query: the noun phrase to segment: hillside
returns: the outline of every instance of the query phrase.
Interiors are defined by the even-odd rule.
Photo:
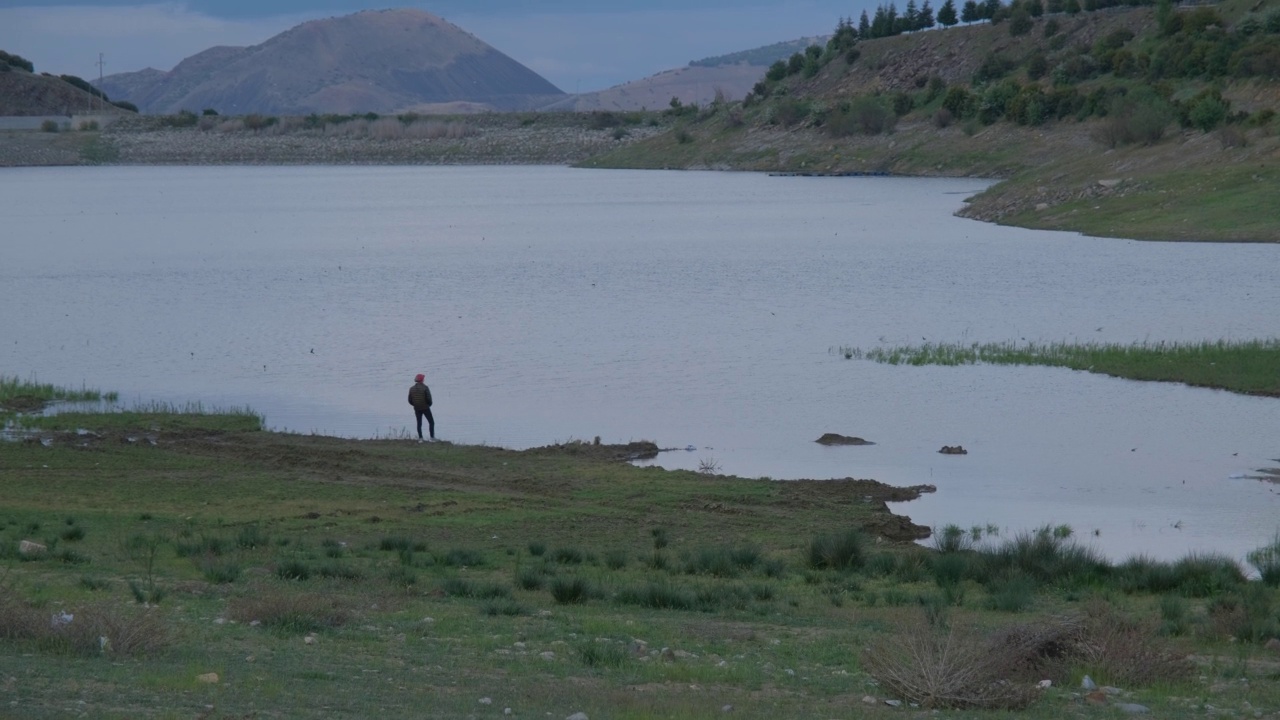
[[[56,76],[34,72],[34,65],[25,59],[0,50],[0,116],[69,116],[75,114],[118,114],[129,112],[112,104],[84,80],[71,76]]]
[[[1280,12],[1251,0],[1227,0],[1214,6],[1111,8],[1073,13],[1026,12],[1034,0],[1018,0],[1002,9],[998,21],[864,39],[851,27],[827,44],[774,66],[743,103],[680,109],[681,121],[670,133],[592,160],[591,166],[701,168],[820,173],[883,172],[913,175],[980,176],[1007,180],[974,199],[962,214],[1003,223],[1132,238],[1279,242],[1280,228],[1273,209],[1280,187]]]
[[[110,96],[127,98],[149,114],[211,108],[225,114],[269,113],[303,115],[311,113],[395,112],[417,106],[460,102],[480,104],[491,109],[509,110],[534,107],[563,96],[563,92],[540,76],[460,28],[424,11],[406,10],[366,11],[348,16],[307,22],[253,47],[214,47],[184,60],[167,73],[154,70],[108,76],[101,85]]]
[[[742,100],[764,75],[765,67],[740,63],[713,67],[689,66],[665,71],[648,77],[595,92],[572,95],[539,109],[547,111],[626,111],[659,110],[667,108],[674,96],[684,104],[710,104],[718,96],[726,100]]]

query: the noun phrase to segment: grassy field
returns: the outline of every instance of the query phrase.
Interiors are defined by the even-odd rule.
[[[1196,386],[1223,389],[1239,393],[1280,397],[1280,339],[1249,341],[1209,341],[1197,343],[1137,343],[1128,345],[1108,343],[988,343],[984,344],[928,343],[921,345],[866,350],[850,347],[837,349],[847,358],[863,358],[889,364],[928,365],[996,364],[1001,365],[1038,365],[1070,368],[1135,380],[1178,382]]]
[[[929,550],[905,541],[921,532],[883,504],[916,494],[865,480],[778,482],[636,467],[624,461],[655,448],[571,443],[526,451],[401,440],[359,441],[255,431],[248,416],[170,413],[54,415],[22,442],[0,442],[0,715],[25,717],[390,717],[566,717],[582,711],[592,718],[893,717],[914,702],[953,717],[1017,717],[1118,717],[1122,702],[1146,705],[1160,717],[1203,717],[1210,705],[1249,717],[1280,710],[1280,656],[1262,645],[1280,632],[1280,539],[1253,557],[1267,582],[1248,582],[1235,562],[1213,556],[1111,564],[1073,542],[1067,527],[1002,538],[981,527],[941,529]],[[1086,698],[1079,686],[1084,675],[1120,691]]]

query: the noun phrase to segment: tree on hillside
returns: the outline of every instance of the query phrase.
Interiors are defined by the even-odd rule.
[[[979,14],[978,6],[975,0],[965,0],[961,13],[960,19],[967,24],[972,23],[982,18]]]
[[[918,29],[928,29],[935,26],[935,22],[934,11],[929,0],[924,0],[923,5],[921,6],[918,23]]]
[[[920,16],[918,8],[914,0],[908,0],[904,13],[901,19],[901,30],[907,32],[918,30]]]
[[[18,55],[10,53],[0,50],[0,65],[16,67],[30,72],[34,72],[34,66],[32,62]]]
[[[864,9],[861,14],[858,27],[858,34],[860,38],[867,39],[871,38],[871,24],[866,10]]]
[[[946,27],[951,27],[957,24],[959,21],[953,0],[946,0],[938,11],[937,16],[937,22]]]

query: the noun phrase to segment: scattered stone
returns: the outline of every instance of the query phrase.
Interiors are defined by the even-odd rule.
[[[525,650],[527,646],[524,642],[517,641],[513,645],[514,648],[518,650]]]
[[[32,541],[22,540],[19,546],[19,552],[23,555],[33,555],[42,554],[47,551],[47,546]]]
[[[677,657],[674,651],[669,648],[663,648],[661,652],[661,656],[664,660],[669,661],[674,661]]]
[[[217,618],[212,622],[216,625],[222,625],[226,624],[227,620],[224,618]]]
[[[313,634],[309,634],[303,638],[306,645],[314,645],[317,641],[317,637]]]
[[[1120,179],[1101,179],[1097,181],[1099,186],[1106,188],[1113,188],[1121,184],[1122,180]]]
[[[841,445],[854,446],[874,445],[875,443],[859,437],[847,436],[834,433],[826,433],[814,442],[829,446]]]
[[[962,445],[950,446],[944,446],[938,451],[940,454],[957,455],[965,455],[969,453]]]
[[[901,706],[902,702],[898,700],[884,700],[885,705],[896,708]]]
[[[509,707],[503,709],[503,714],[508,716],[513,714],[513,710]]]
[[[1102,686],[1100,690],[1108,695],[1123,695],[1124,691],[1119,688],[1112,686]]]
[[[197,676],[197,680],[200,682],[210,684],[216,684],[220,682],[219,674],[211,672],[211,673],[202,674]]]
[[[697,658],[697,655],[683,650],[674,650],[673,653],[674,657],[680,659],[688,659]]]
[[[867,695],[862,698],[862,703],[870,705],[874,705],[878,703],[877,699],[873,696]]]
[[[479,703],[483,705],[491,705],[493,702],[491,698],[487,697],[483,697],[479,699]]]
[[[1041,202],[1036,204],[1035,209],[1037,211],[1042,211],[1046,210],[1050,207],[1048,203]]]
[[[734,710],[734,706],[731,704],[727,704],[721,707],[721,712],[726,713],[732,712]]]
[[[1131,714],[1145,714],[1150,713],[1150,709],[1146,706],[1134,703],[1122,703],[1115,706],[1122,711]]]
[[[1038,682],[1037,687],[1041,689],[1047,689],[1052,686],[1052,682],[1049,678]]]
[[[586,713],[582,712],[577,712],[565,718],[568,720],[590,720]]]
[[[545,651],[540,653],[540,657],[544,660],[549,661],[553,661],[557,658],[555,652],[551,651]]]
[[[1099,688],[1089,675],[1085,675],[1082,680],[1081,685],[1082,689],[1089,691],[1097,690]]]
[[[1280,653],[1280,639],[1274,638],[1268,640],[1264,647],[1267,650],[1274,652]]]

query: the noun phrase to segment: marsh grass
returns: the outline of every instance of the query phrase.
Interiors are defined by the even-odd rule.
[[[1135,380],[1180,382],[1190,385],[1224,389],[1240,393],[1280,396],[1280,339],[1236,341],[1221,340],[1193,343],[1165,342],[1124,344],[1104,343],[989,343],[983,344],[937,343],[866,350],[841,347],[847,357],[856,357],[894,365],[966,365],[975,364],[1052,366],[1081,370]]]
[[[1258,572],[1263,583],[1271,587],[1280,587],[1280,533],[1277,533],[1269,544],[1250,552],[1247,556],[1247,560]]]
[[[61,402],[94,402],[103,401],[114,402],[119,398],[115,392],[103,393],[99,390],[82,387],[78,390],[30,380],[24,380],[16,376],[0,375],[0,412],[29,412],[38,411],[50,404]]]

